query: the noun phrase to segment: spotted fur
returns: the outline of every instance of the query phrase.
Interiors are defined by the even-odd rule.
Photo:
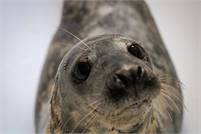
[[[64,2],[63,13],[61,23],[55,35],[49,48],[47,57],[43,69],[38,90],[35,115],[35,124],[37,133],[45,132],[48,133],[61,133],[68,132],[65,127],[73,125],[73,122],[79,122],[83,115],[80,111],[74,111],[65,115],[61,115],[63,108],[59,98],[61,98],[59,91],[59,88],[55,82],[57,82],[56,73],[60,63],[67,52],[71,51],[71,48],[79,41],[64,31],[67,30],[73,33],[81,39],[88,38],[104,34],[121,34],[137,41],[146,49],[150,57],[153,67],[161,81],[161,88],[160,95],[152,101],[153,108],[150,113],[148,113],[144,122],[134,127],[135,129],[131,132],[148,133],[179,132],[181,127],[183,107],[183,99],[180,84],[173,66],[172,62],[161,38],[151,14],[145,2],[141,0],[134,1],[112,0],[91,0],[71,1],[65,0]],[[103,129],[99,124],[95,124],[96,127],[90,127],[88,133],[101,133],[105,132],[112,133],[121,133],[117,130],[113,130],[112,128],[108,130]],[[70,122],[64,122],[62,118],[66,118],[69,117]],[[64,70],[68,70],[68,66],[64,66]],[[84,131],[84,128],[80,127],[80,132]],[[96,41],[96,37],[92,39]]]

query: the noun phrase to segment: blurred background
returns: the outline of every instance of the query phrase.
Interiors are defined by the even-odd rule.
[[[0,2],[0,133],[34,133],[34,107],[38,83],[41,71],[46,55],[49,44],[59,24],[61,16],[62,0],[5,0]],[[183,129],[182,134],[201,134],[201,52],[201,0],[146,0],[154,17],[163,39],[173,61],[179,77],[183,84],[183,89],[186,107],[184,117]]]

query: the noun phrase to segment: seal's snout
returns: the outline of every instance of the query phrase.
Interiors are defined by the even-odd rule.
[[[113,76],[113,81],[112,81],[114,86],[117,88],[127,88],[131,86],[135,86],[137,84],[143,83],[144,76],[145,77],[146,77],[145,75],[144,68],[143,68],[140,66],[135,66],[137,67],[133,67],[128,70],[122,69],[117,71]]]
[[[138,94],[144,90],[145,90],[144,85],[148,79],[149,79],[146,71],[142,66],[136,65],[132,65],[130,66],[122,67],[122,68],[116,71],[112,74],[110,79],[109,82],[108,86],[109,92],[111,98],[115,98],[115,100],[116,100],[120,99],[124,97],[131,92],[137,97],[138,97]]]

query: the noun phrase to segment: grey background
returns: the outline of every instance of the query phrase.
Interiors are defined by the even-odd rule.
[[[0,2],[0,133],[33,133],[34,131],[33,123],[34,107],[36,92],[37,87],[42,66],[44,62],[48,46],[56,29],[59,24],[62,4],[62,0],[5,0]],[[197,0],[147,0],[167,48],[171,56],[179,76],[183,84],[186,109],[185,110],[183,133],[190,134],[194,133],[197,134],[201,133],[201,74],[201,1]]]

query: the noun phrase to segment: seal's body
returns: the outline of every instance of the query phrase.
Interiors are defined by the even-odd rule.
[[[182,120],[183,104],[183,98],[179,83],[172,63],[162,41],[152,17],[144,1],[103,0],[103,1],[94,0],[86,1],[65,1],[64,4],[62,20],[59,29],[56,33],[48,52],[48,56],[42,74],[37,98],[35,119],[36,129],[37,132],[58,133],[85,133],[156,133],[179,132]],[[72,33],[81,38],[88,38],[84,40],[80,40],[78,44],[76,37],[72,39]]]

